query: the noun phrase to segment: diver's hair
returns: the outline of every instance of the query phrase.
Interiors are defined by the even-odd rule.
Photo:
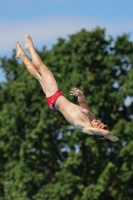
[[[106,125],[104,125],[103,129],[108,130],[109,130],[108,126]]]

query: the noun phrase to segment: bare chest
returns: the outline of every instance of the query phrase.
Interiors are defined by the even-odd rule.
[[[75,126],[75,127],[79,126],[78,127],[82,126],[80,127],[85,127],[87,124],[87,126],[91,126],[89,115],[89,112],[86,110],[70,102],[66,99],[67,100],[61,99],[65,101],[60,102],[60,109],[59,109],[60,111],[69,123]]]

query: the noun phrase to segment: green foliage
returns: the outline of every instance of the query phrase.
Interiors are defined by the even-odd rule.
[[[69,95],[69,92],[72,87],[78,87],[84,91],[88,104],[95,116],[107,124],[114,134],[119,137],[119,141],[115,143],[105,139],[101,140],[97,137],[85,135],[74,129],[68,123],[58,111],[52,111],[47,107],[44,94],[39,84],[27,71],[24,65],[15,58],[15,50],[11,58],[2,57],[0,67],[4,70],[7,82],[0,84],[0,178],[0,200],[85,200],[128,200],[132,198],[133,194],[132,184],[133,178],[133,126],[132,117],[133,103],[125,107],[125,99],[133,96],[133,44],[128,35],[118,36],[115,41],[112,37],[106,37],[105,30],[98,28],[90,32],[82,30],[78,33],[69,36],[68,41],[60,38],[50,51],[47,51],[45,47],[38,53],[42,59],[54,74],[59,86],[63,91],[66,97],[77,104],[77,99]]]

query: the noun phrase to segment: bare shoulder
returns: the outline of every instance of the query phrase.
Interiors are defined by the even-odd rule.
[[[84,113],[88,114],[89,112],[87,109],[83,108]]]

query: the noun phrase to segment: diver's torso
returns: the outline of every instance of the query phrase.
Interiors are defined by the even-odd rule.
[[[84,109],[81,107],[72,103],[65,98],[64,96],[60,96],[57,100],[56,104],[56,108],[60,111],[69,123],[73,125],[80,130],[81,130],[85,127],[89,127],[92,126],[90,121],[91,117],[88,110]]]

